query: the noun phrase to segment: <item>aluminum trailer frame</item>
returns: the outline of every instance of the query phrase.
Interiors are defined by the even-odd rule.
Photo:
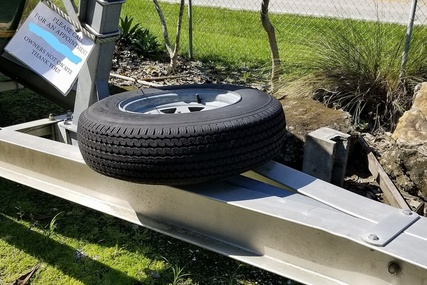
[[[283,276],[308,284],[427,284],[427,256],[423,251],[427,246],[427,220],[412,211],[397,209],[360,196],[272,161],[250,172],[225,180],[196,185],[175,187],[159,185],[136,184],[106,177],[91,170],[84,162],[76,144],[76,122],[81,112],[94,102],[108,95],[108,76],[111,66],[104,58],[111,57],[114,45],[112,41],[97,44],[81,73],[78,82],[73,114],[59,118],[52,118],[0,128],[0,176],[76,203],[180,239]],[[103,37],[115,36],[122,0],[81,0],[78,17]]]
[[[427,247],[427,219],[407,210],[398,209],[363,197],[272,161],[252,171],[226,180],[202,184],[176,187],[157,185],[136,184],[106,177],[93,171],[85,164],[77,147],[46,138],[62,137],[64,120],[46,119],[0,129],[0,176],[119,218],[157,231],[303,283],[314,284],[427,284],[427,256],[423,250]]]

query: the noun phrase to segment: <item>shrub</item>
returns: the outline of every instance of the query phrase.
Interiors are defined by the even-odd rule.
[[[131,48],[140,56],[156,56],[160,54],[161,52],[160,44],[158,43],[157,38],[146,29],[138,29],[134,34],[133,38],[131,42]]]
[[[137,32],[142,29],[139,27],[139,23],[133,25],[133,22],[134,18],[132,17],[128,17],[126,14],[125,18],[120,18],[119,28],[120,28],[121,33],[119,41],[120,44],[129,46],[131,44],[132,40]]]
[[[390,42],[388,24],[377,22],[371,31],[363,30],[363,26],[352,20],[345,20],[342,25],[329,28],[323,31],[320,36],[313,44],[317,54],[313,64],[317,78],[324,78],[316,84],[317,88],[314,93],[314,98],[330,106],[342,108],[352,114],[355,126],[376,130],[379,129],[392,130],[398,118],[410,105],[415,84],[423,79],[427,67],[425,60],[419,61],[418,58],[425,58],[427,54],[423,45],[414,43],[411,48],[411,62],[408,62],[406,72],[403,77],[400,72],[404,38],[396,42]]]
[[[128,49],[134,52],[139,56],[156,56],[161,53],[160,44],[157,42],[157,38],[147,29],[142,29],[139,23],[133,24],[134,17],[125,16],[125,18],[120,18],[120,25],[121,35],[117,43],[118,50],[123,50]]]

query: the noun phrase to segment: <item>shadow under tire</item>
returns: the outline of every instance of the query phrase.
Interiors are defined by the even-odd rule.
[[[278,100],[261,91],[245,87],[230,85],[185,85],[145,89],[117,94],[104,99],[94,104],[84,111],[79,117],[77,135],[79,148],[86,164],[99,173],[122,180],[141,183],[171,185],[192,184],[229,177],[247,171],[268,161],[278,155],[282,148],[285,131],[285,118],[282,106]]]

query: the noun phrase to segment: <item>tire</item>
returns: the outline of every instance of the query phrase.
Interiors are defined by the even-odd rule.
[[[79,117],[77,134],[79,147],[84,160],[93,170],[108,176],[137,183],[176,185],[197,183],[224,178],[247,171],[272,159],[281,152],[285,131],[285,119],[283,109],[278,100],[261,91],[244,87],[229,85],[185,85],[127,92],[108,97],[94,104],[84,111]],[[176,112],[180,107],[190,111],[183,113]],[[203,106],[208,109],[202,111]]]

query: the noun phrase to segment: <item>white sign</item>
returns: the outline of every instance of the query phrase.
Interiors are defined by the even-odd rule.
[[[67,21],[44,4],[41,1],[32,12],[5,48],[7,52],[14,56],[54,85],[59,90],[65,95],[69,92],[90,52],[94,46],[94,42],[80,32],[75,32],[75,28]]]

